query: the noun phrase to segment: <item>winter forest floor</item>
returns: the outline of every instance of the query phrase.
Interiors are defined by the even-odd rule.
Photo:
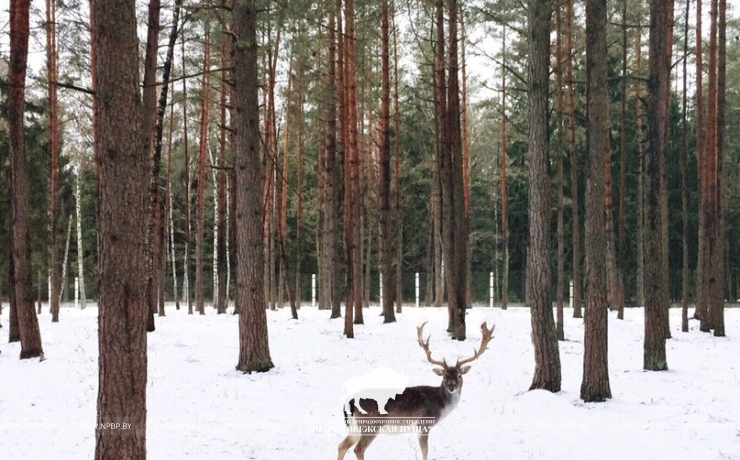
[[[669,372],[643,372],[642,367],[643,309],[626,309],[624,322],[609,318],[609,361],[613,399],[603,404],[583,404],[579,398],[582,369],[583,322],[566,309],[566,341],[560,343],[564,391],[554,395],[543,391],[527,392],[534,367],[528,311],[523,308],[498,309],[474,308],[468,312],[468,341],[460,344],[445,337],[446,309],[404,307],[397,323],[383,326],[377,306],[365,311],[366,326],[355,326],[356,340],[342,338],[343,320],[328,320],[329,312],[303,306],[298,322],[290,319],[289,309],[268,312],[271,354],[277,367],[267,374],[244,375],[234,370],[238,352],[237,318],[231,314],[218,316],[210,307],[205,316],[190,316],[168,304],[166,317],[157,319],[157,331],[148,335],[149,363],[147,448],[149,459],[332,459],[343,436],[341,386],[345,379],[387,366],[408,375],[410,385],[439,384],[416,341],[416,326],[427,319],[433,355],[451,360],[471,354],[480,337],[480,322],[496,323],[495,336],[487,351],[466,375],[460,405],[430,434],[429,457],[436,460],[469,459],[740,459],[740,309],[726,309],[726,339],[699,332],[697,323],[692,321],[690,333],[680,333],[680,309],[671,310],[672,339],[667,342]],[[18,360],[19,344],[7,344],[8,308],[3,308],[0,352],[0,459],[92,459],[94,454],[97,387],[97,307],[82,311],[63,307],[60,324],[52,324],[46,311],[39,317],[46,360]],[[380,436],[368,450],[367,459],[421,459],[414,435]]]

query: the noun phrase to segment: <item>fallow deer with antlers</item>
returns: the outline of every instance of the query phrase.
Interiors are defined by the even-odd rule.
[[[493,336],[494,324],[489,330],[485,321],[481,326],[482,335],[481,344],[471,357],[457,361],[454,366],[447,365],[446,360],[433,359],[429,347],[429,337],[425,341],[422,336],[425,323],[417,327],[418,344],[425,352],[428,362],[438,367],[433,368],[434,373],[444,378],[439,387],[427,386],[407,387],[403,392],[387,402],[384,408],[387,414],[381,414],[375,399],[361,399],[355,404],[354,400],[350,401],[351,414],[345,413],[345,418],[350,431],[347,437],[338,446],[338,460],[343,460],[347,451],[355,444],[354,451],[358,460],[363,460],[366,449],[378,434],[387,433],[412,432],[417,433],[423,460],[427,460],[429,430],[451,412],[458,405],[463,380],[462,375],[467,373],[471,368],[467,364],[479,358],[486,349]],[[366,413],[357,409],[359,403]]]

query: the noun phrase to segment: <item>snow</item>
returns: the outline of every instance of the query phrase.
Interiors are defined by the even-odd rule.
[[[207,309],[207,316],[191,315],[168,304],[166,317],[157,319],[157,331],[149,335],[148,427],[147,446],[150,459],[333,459],[344,430],[340,388],[345,380],[385,366],[408,375],[411,385],[439,385],[440,380],[416,343],[416,326],[426,320],[433,355],[451,360],[470,355],[480,339],[480,322],[496,323],[495,338],[466,376],[459,406],[430,433],[429,458],[440,460],[463,459],[740,459],[740,338],[740,309],[726,309],[726,339],[699,332],[697,323],[692,321],[690,333],[680,333],[680,310],[671,310],[672,338],[667,345],[669,372],[644,372],[642,368],[643,309],[626,309],[623,322],[609,317],[610,378],[613,398],[605,403],[581,403],[579,396],[582,368],[583,322],[566,310],[566,341],[559,343],[564,387],[559,394],[528,390],[534,366],[529,313],[525,308],[493,309],[482,307],[468,311],[469,340],[463,343],[450,340],[445,333],[446,309],[405,307],[396,324],[383,325],[377,306],[365,311],[365,326],[355,326],[355,340],[342,338],[343,319],[328,320],[329,313],[306,306],[299,310],[300,320],[291,320],[289,310],[268,311],[271,353],[277,368],[265,374],[243,374],[234,370],[238,354],[237,318]],[[97,386],[97,307],[82,311],[63,307],[60,324],[52,324],[46,310],[40,317],[46,361],[18,360],[19,344],[6,344],[8,309],[3,309],[0,348],[0,449],[1,459],[91,459],[94,453]],[[368,448],[367,459],[421,459],[418,443],[414,435],[381,436]],[[355,459],[351,450],[345,458]]]

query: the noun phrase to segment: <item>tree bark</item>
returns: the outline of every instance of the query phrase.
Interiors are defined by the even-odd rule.
[[[645,249],[645,319],[644,370],[667,370],[665,343],[666,338],[665,313],[669,303],[667,275],[668,271],[668,256],[665,243],[667,236],[667,211],[664,206],[666,190],[665,169],[665,158],[667,147],[667,127],[670,62],[670,56],[667,44],[671,29],[669,22],[670,11],[674,1],[650,0],[650,18],[648,100],[647,108],[648,116],[648,142],[645,231],[648,236]]]
[[[725,296],[724,296],[726,273],[726,264],[724,258],[726,254],[727,236],[726,192],[723,183],[725,179],[723,175],[725,155],[725,148],[724,141],[726,126],[725,122],[726,104],[726,17],[727,4],[726,0],[719,0],[718,25],[717,106],[717,124],[716,128],[717,160],[716,178],[717,186],[717,212],[719,221],[718,230],[718,250],[720,262],[717,266],[719,283],[715,294],[717,298],[710,309],[709,313],[714,331],[714,336],[725,337],[724,309],[725,305]]]
[[[607,57],[606,30],[607,26],[606,0],[588,0],[586,4],[586,46],[587,112],[588,174],[586,192],[585,248],[586,252],[586,309],[584,341],[584,366],[580,397],[586,402],[602,402],[611,397],[608,370],[608,356],[607,273],[610,268],[603,266],[607,257],[608,231],[607,224],[609,207],[604,205],[607,199],[607,179],[609,140]]]
[[[155,262],[157,250],[155,232],[157,205],[158,199],[159,161],[153,148],[157,111],[156,77],[160,22],[160,0],[150,0],[148,8],[147,38],[144,68],[142,108],[142,120],[144,139],[144,147],[149,155],[151,164],[150,183],[150,199],[146,237],[147,275],[147,300],[148,304],[147,331],[151,332],[155,330],[154,314],[157,309],[157,301],[155,288],[156,268]]]
[[[722,220],[722,188],[721,183],[722,155],[720,127],[725,122],[720,120],[720,110],[724,119],[724,108],[720,109],[719,28],[719,0],[713,0],[711,4],[710,17],[711,19],[706,117],[702,170],[701,215],[701,226],[699,251],[701,263],[698,308],[702,312],[700,330],[707,332],[713,329],[715,335],[724,335],[724,324],[719,325],[719,332],[715,320],[722,319],[724,306],[724,240]]]
[[[570,176],[572,223],[572,268],[573,290],[573,318],[582,318],[582,283],[581,240],[578,175],[578,152],[576,148],[575,130],[576,130],[575,118],[574,95],[573,54],[573,35],[574,23],[573,0],[568,0],[566,6],[567,23],[566,50],[567,58],[566,78],[568,82],[567,91],[568,117],[568,147],[570,159]]]
[[[466,339],[465,313],[467,306],[467,292],[468,218],[465,205],[464,170],[462,139],[461,112],[458,68],[458,35],[457,31],[459,10],[457,0],[449,0],[448,7],[448,90],[447,94],[448,102],[447,106],[448,114],[447,121],[448,125],[451,167],[449,171],[450,184],[452,190],[450,235],[453,239],[451,246],[449,278],[451,280],[448,298],[456,317],[454,335],[456,339],[462,341]]]
[[[506,171],[507,163],[507,135],[506,96],[507,92],[506,69],[506,26],[504,25],[502,32],[502,70],[501,68],[502,80],[501,127],[500,179],[501,183],[501,245],[503,248],[503,253],[501,293],[501,309],[506,310],[508,306],[509,262],[509,237],[508,220],[507,175]]]
[[[469,175],[470,171],[469,146],[468,133],[468,107],[466,56],[466,51],[465,46],[467,38],[465,30],[464,11],[461,4],[459,8],[460,44],[460,76],[461,80],[460,101],[461,148],[462,167],[463,206],[466,222],[469,217],[470,187],[470,179]],[[472,288],[471,284],[472,276],[472,247],[466,231],[465,246],[465,303],[466,306],[472,306]]]
[[[638,305],[645,306],[644,272],[645,248],[645,168],[646,160],[643,147],[642,98],[642,82],[638,80],[636,84],[636,108],[635,112],[636,124],[637,164],[638,168],[637,179],[637,225],[636,234],[637,246],[636,250],[637,264],[637,277],[636,281],[637,289]],[[642,28],[641,24],[642,18],[638,16],[638,26],[636,34],[636,52],[636,72],[641,75],[642,51]]]
[[[147,135],[143,130],[135,2],[131,0],[97,0],[93,4],[96,82],[96,97],[99,103],[100,150],[96,155],[99,161],[100,183],[100,280],[98,332],[99,352],[99,380],[95,459],[146,459],[146,405],[147,353],[146,320],[147,316],[145,239],[146,233],[146,194],[148,182],[148,149],[144,148]],[[130,423],[131,430],[110,428],[110,423]]]
[[[390,67],[389,50],[390,46],[389,7],[388,0],[383,0],[381,4],[381,93],[379,159],[379,221],[380,227],[379,250],[381,283],[383,287],[382,308],[385,323],[396,322],[393,306],[394,282],[392,271],[392,259],[393,239],[391,234],[390,185],[391,164],[390,139]]]
[[[529,149],[527,156],[529,168],[529,238],[527,264],[527,289],[531,313],[532,337],[535,353],[535,371],[530,390],[543,389],[554,392],[561,391],[561,372],[558,345],[550,295],[551,275],[549,252],[550,247],[549,228],[550,208],[549,204],[550,184],[548,161],[548,135],[549,115],[548,106],[550,45],[549,34],[551,27],[551,4],[546,0],[528,0],[528,40],[529,46],[528,75]]]
[[[9,255],[8,260],[9,302],[9,336],[8,343],[20,342],[20,333],[18,319],[18,314],[17,305],[15,301],[15,281],[12,251],[12,233],[11,231],[9,236],[10,240],[10,246],[11,252]]]
[[[451,285],[453,278],[448,273],[454,269],[453,252],[454,230],[452,226],[453,215],[452,210],[453,193],[451,180],[452,172],[449,125],[448,120],[449,115],[447,96],[448,92],[444,30],[444,0],[436,0],[435,88],[437,119],[437,131],[439,139],[438,160],[439,165],[440,201],[441,223],[440,228],[442,244],[443,263],[441,268],[442,276],[447,292],[448,321],[447,332],[454,334],[456,327],[456,311],[454,301],[454,292]]]
[[[237,267],[236,276],[236,300],[240,302],[239,335],[240,351],[237,369],[246,372],[265,372],[274,367],[270,356],[265,308],[263,242],[262,226],[263,220],[263,171],[265,167],[264,155],[260,154],[257,53],[256,20],[257,13],[255,0],[235,0],[232,21],[233,38],[234,90],[233,96],[234,118],[231,124],[234,130],[236,222]]]
[[[49,108],[49,140],[51,155],[49,178],[49,275],[51,280],[50,307],[53,322],[59,322],[59,313],[62,281],[59,275],[58,247],[59,213],[59,152],[57,88],[56,84],[58,71],[57,66],[56,23],[56,1],[46,0],[47,52],[47,77]]]
[[[402,313],[403,296],[402,281],[403,259],[403,219],[401,215],[401,189],[400,178],[401,174],[400,153],[400,119],[399,86],[398,54],[397,50],[398,30],[395,21],[395,6],[390,9],[392,13],[393,39],[394,67],[394,129],[393,133],[394,139],[395,177],[394,209],[396,228],[396,279],[395,283],[396,307],[396,313]]]
[[[687,162],[688,150],[687,125],[688,73],[687,75],[688,64],[688,41],[690,2],[687,0],[684,19],[683,53],[684,57],[682,65],[682,107],[680,164],[681,186],[682,216],[682,274],[681,279],[682,291],[682,319],[681,326],[682,332],[689,332],[688,313],[689,291],[689,252],[688,233],[689,229],[688,222]]]
[[[296,307],[300,309],[301,303],[301,276],[302,264],[304,256],[303,229],[304,157],[304,127],[305,123],[304,112],[305,101],[304,74],[305,65],[302,56],[298,63],[297,75],[298,97],[298,108],[297,112],[298,120],[297,145],[297,160],[296,221],[296,243],[295,266],[295,286],[294,290],[296,299]],[[319,148],[318,160],[320,165],[324,156]],[[320,68],[320,56],[318,56],[319,62],[316,68]],[[319,143],[323,143],[323,139],[319,136]],[[302,28],[302,37],[305,37],[305,32]]]
[[[13,291],[11,314],[16,316],[21,347],[20,358],[44,357],[38,321],[34,307],[32,288],[31,259],[29,215],[29,182],[24,133],[25,91],[29,35],[29,0],[11,0],[10,9],[10,50],[8,116],[8,127],[10,143],[11,193],[11,237],[10,241],[12,265],[11,272],[11,287]],[[11,318],[11,332],[13,332],[13,318]]]
[[[696,155],[699,190],[699,199],[701,204],[701,197],[704,192],[704,176],[703,172],[704,154],[704,119],[703,82],[703,60],[702,39],[696,39],[695,52],[695,74],[696,78],[695,83],[696,98],[695,102],[696,148]],[[701,249],[704,239],[704,214],[700,211],[698,215],[699,224],[698,233],[699,249],[697,257],[697,296],[694,319],[701,319],[704,315],[704,302],[701,300],[703,295],[701,285],[702,280],[703,256],[703,252]],[[696,1],[696,27],[695,37],[702,37],[702,1]]]
[[[557,103],[557,119],[556,123],[557,135],[556,141],[557,151],[557,201],[556,205],[557,211],[557,250],[556,299],[556,332],[559,341],[565,340],[564,331],[563,293],[565,286],[564,257],[564,158],[566,154],[563,130],[564,126],[563,119],[564,103],[562,69],[563,58],[561,37],[562,33],[562,9],[560,5],[556,5],[556,38],[555,67]]]
[[[350,214],[350,235],[348,265],[352,265],[351,273],[352,277],[349,292],[353,298],[354,313],[353,324],[364,324],[362,308],[363,302],[361,236],[361,227],[357,224],[361,217],[361,203],[362,197],[359,187],[361,170],[358,142],[357,103],[355,50],[356,46],[354,7],[354,0],[346,0],[344,4],[345,32],[344,50],[345,54],[344,76],[347,135],[345,146],[346,157],[349,161],[345,162],[345,166],[349,169],[349,183],[345,186],[351,188],[348,202],[351,209]]]
[[[338,269],[334,263],[336,249],[335,245],[336,239],[335,233],[337,228],[335,210],[336,211],[334,174],[336,151],[336,136],[337,132],[336,109],[337,104],[336,67],[335,13],[331,11],[329,16],[328,33],[328,55],[327,59],[328,77],[324,106],[324,110],[326,123],[324,157],[322,163],[324,176],[323,215],[323,221],[321,237],[321,248],[322,252],[320,272],[319,303],[319,309],[331,309],[331,318],[337,318],[341,316],[340,305],[334,305],[332,296],[335,274]]]
[[[626,249],[625,245],[626,239],[625,231],[626,209],[626,188],[627,166],[626,118],[628,50],[627,37],[627,20],[628,0],[622,0],[622,37],[622,57],[620,103],[620,153],[619,162],[620,168],[619,191],[619,214],[617,230],[616,259],[618,269],[620,297],[617,307],[617,319],[623,319],[625,299],[624,284],[625,259]]]

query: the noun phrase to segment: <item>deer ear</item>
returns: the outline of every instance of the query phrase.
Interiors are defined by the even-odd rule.
[[[433,368],[433,371],[436,375],[440,376],[444,375],[444,369],[437,368]]]
[[[460,369],[460,373],[462,374],[465,374],[470,370],[471,366],[464,366]]]

